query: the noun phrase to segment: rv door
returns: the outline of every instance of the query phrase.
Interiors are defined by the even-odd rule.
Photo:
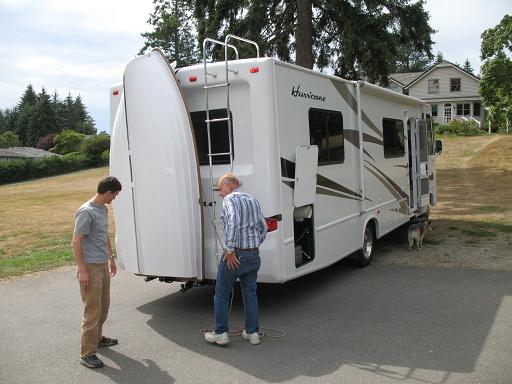
[[[415,210],[421,207],[429,204],[430,200],[429,196],[428,167],[427,128],[425,119],[417,119],[409,118],[409,156],[410,192],[410,209]]]

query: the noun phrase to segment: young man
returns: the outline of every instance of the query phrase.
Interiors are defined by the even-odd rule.
[[[76,214],[74,233],[72,243],[74,257],[77,265],[77,272],[84,309],[81,330],[81,340],[80,363],[90,368],[101,368],[104,364],[96,355],[98,347],[116,345],[118,341],[102,335],[102,327],[107,317],[110,301],[110,278],[116,275],[117,269],[113,255],[108,232],[108,211],[105,204],[110,204],[116,197],[122,189],[121,183],[114,177],[107,177],[99,182],[96,194],[79,208]]]
[[[225,243],[225,250],[223,258],[219,264],[214,299],[215,325],[215,332],[209,332],[205,334],[205,338],[208,342],[223,345],[228,344],[229,340],[228,334],[229,310],[231,294],[237,277],[240,281],[243,296],[245,315],[245,328],[241,335],[252,344],[260,344],[257,290],[257,274],[260,267],[260,258],[258,248],[265,238],[267,231],[266,220],[262,214],[259,202],[249,194],[239,191],[240,182],[234,174],[228,173],[220,178],[218,182],[219,194],[223,198],[222,217],[224,225]]]

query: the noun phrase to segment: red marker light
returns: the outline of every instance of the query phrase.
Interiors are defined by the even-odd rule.
[[[267,230],[267,232],[271,232],[277,230],[278,228],[278,220],[277,220],[273,218],[266,218]]]
[[[193,82],[197,81],[197,76],[190,76],[189,78],[189,82]]]
[[[259,67],[254,67],[250,68],[250,73],[258,73],[259,71]]]
[[[119,95],[119,90],[117,89],[113,91],[113,95],[115,96]]]

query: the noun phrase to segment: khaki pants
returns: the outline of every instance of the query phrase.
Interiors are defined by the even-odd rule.
[[[110,301],[110,278],[109,274],[108,263],[104,264],[85,264],[89,275],[89,283],[86,289],[80,287],[81,296],[84,306],[84,311],[81,328],[81,348],[80,355],[84,358],[96,353],[100,339],[102,338],[102,327],[107,317]]]

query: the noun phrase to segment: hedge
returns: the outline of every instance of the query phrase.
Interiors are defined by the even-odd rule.
[[[0,185],[14,182],[18,182],[32,179],[63,174],[98,166],[97,162],[92,160],[80,153],[72,153],[62,156],[55,156],[38,159],[14,160],[0,160]]]

